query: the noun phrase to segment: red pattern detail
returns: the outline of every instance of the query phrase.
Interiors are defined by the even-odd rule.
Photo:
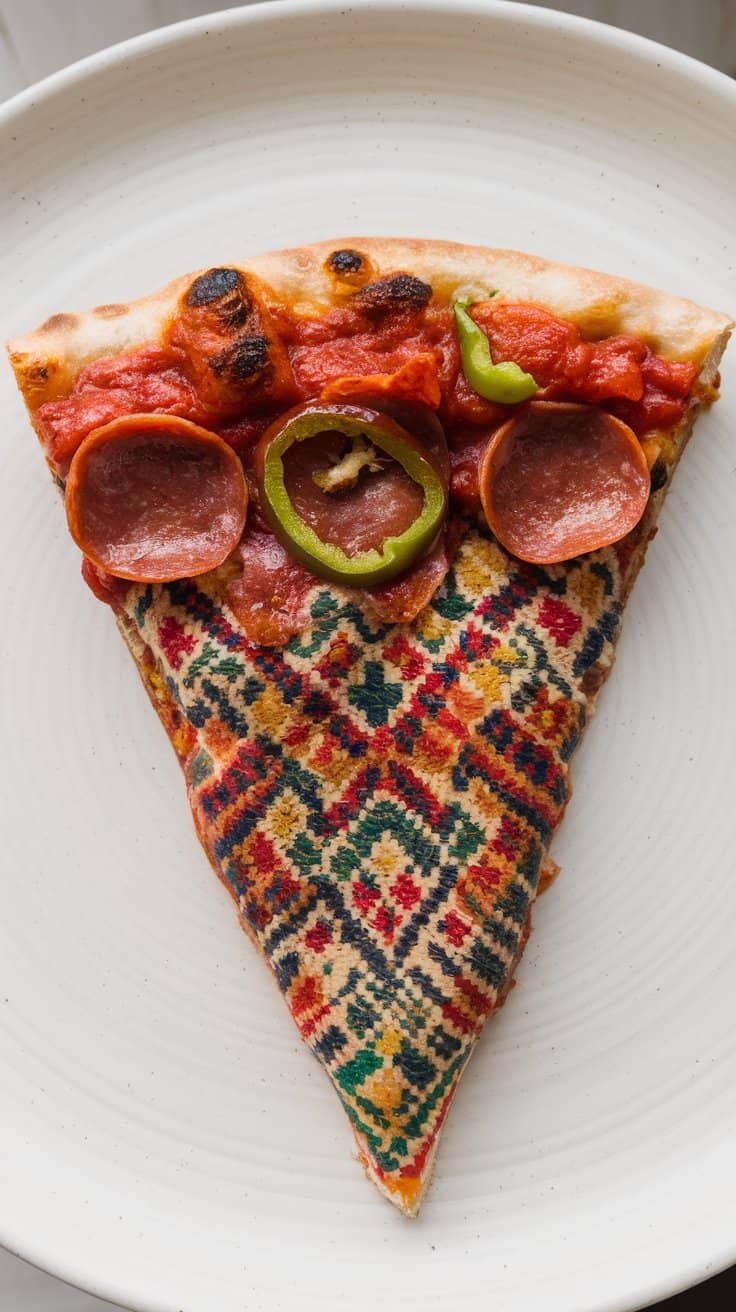
[[[451,943],[456,946],[461,946],[467,934],[470,930],[470,925],[463,921],[457,913],[451,910],[446,914],[444,922],[444,931],[446,936]]]
[[[340,633],[331,643],[325,655],[317,664],[316,668],[322,678],[333,688],[337,687],[344,677],[359,658],[361,654],[359,648],[354,644],[350,642],[344,633]]]
[[[321,953],[327,945],[332,941],[333,936],[332,931],[324,920],[319,920],[315,925],[308,930],[305,936],[305,942],[307,946],[316,952]]]
[[[539,608],[538,616],[539,622],[550,634],[558,646],[567,646],[582,626],[582,620],[567,605],[555,597],[547,595],[543,600]]]
[[[260,871],[267,871],[272,870],[276,862],[276,855],[272,844],[262,833],[256,833],[253,843],[250,849],[250,857],[253,864]]]
[[[530,795],[526,788],[519,785],[514,773],[503,770],[500,759],[477,748],[469,752],[467,764],[468,768],[478,770],[482,776],[487,776],[502,787],[508,796],[525,805],[533,804],[535,809],[545,824],[552,828],[555,822],[555,812],[537,795]],[[507,756],[511,757],[513,751],[509,751]]]
[[[494,867],[485,862],[481,864],[469,866],[467,872],[469,878],[475,886],[483,892],[487,892],[494,887],[498,887],[501,882],[502,876],[501,872]]]
[[[379,891],[366,885],[363,881],[358,880],[353,883],[352,888],[352,895],[354,904],[361,915],[365,917],[369,913],[376,901],[378,901],[380,896]]]
[[[443,1017],[462,1033],[467,1034],[471,1033],[476,1029],[476,1025],[473,1019],[468,1017],[453,1001],[448,1001],[444,1003],[442,1010]]]
[[[492,1005],[491,999],[469,980],[459,976],[455,980],[455,987],[467,1001],[469,1005],[474,1024],[479,1026],[479,1020],[490,1012]]]
[[[169,663],[173,669],[180,669],[183,654],[191,655],[196,643],[195,636],[191,633],[187,634],[182,625],[172,616],[168,616],[161,621],[158,630],[159,641]]]
[[[405,636],[399,635],[383,649],[383,658],[397,666],[404,681],[413,682],[422,672],[426,665],[426,661],[419,651],[409,643]]]
[[[408,873],[404,872],[398,876],[389,889],[398,905],[407,910],[411,909],[420,899],[420,891]]]
[[[466,726],[445,707],[441,710],[437,716],[437,723],[448,731],[448,732],[461,741],[465,741],[468,735]]]
[[[352,781],[339,800],[330,808],[326,812],[324,818],[327,825],[334,828],[345,829],[362,804],[361,798],[366,787],[367,773],[364,769]]]
[[[374,918],[368,923],[379,932],[387,943],[393,942],[395,931],[401,922],[401,917],[393,910],[382,904],[378,907]]]
[[[381,786],[393,796],[399,799],[403,809],[419,811],[433,828],[438,829],[447,818],[447,809],[415,773],[404,764],[397,772],[397,777],[391,776],[381,781]]]

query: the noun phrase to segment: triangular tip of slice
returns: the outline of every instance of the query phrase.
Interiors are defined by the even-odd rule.
[[[381,1169],[372,1158],[364,1135],[354,1129],[358,1152],[358,1157],[368,1179],[372,1181],[383,1196],[404,1215],[409,1218],[415,1218],[419,1212],[430,1181],[440,1136],[438,1129],[417,1173],[409,1173],[406,1167],[396,1172],[387,1172]]]

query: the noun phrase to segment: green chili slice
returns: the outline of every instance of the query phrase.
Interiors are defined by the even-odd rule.
[[[463,372],[468,382],[475,392],[486,400],[502,404],[517,404],[528,399],[536,394],[538,387],[533,377],[524,371],[514,362],[493,362],[488,337],[470,316],[462,302],[455,302],[453,307],[460,348]]]
[[[300,408],[269,429],[260,441],[256,462],[262,505],[273,531],[289,552],[319,576],[352,585],[366,586],[385,582],[406,570],[435,541],[447,511],[447,484],[424,453],[421,444],[389,417],[364,407],[321,407],[310,405]],[[335,543],[324,541],[296,511],[286,486],[284,458],[291,446],[326,432],[340,432],[353,441],[353,452],[345,462],[348,469],[354,460],[356,469],[376,469],[366,455],[366,443],[394,459],[423,491],[423,505],[418,515],[400,535],[387,537],[380,548],[349,555]],[[329,492],[328,479],[314,479],[317,486]]]

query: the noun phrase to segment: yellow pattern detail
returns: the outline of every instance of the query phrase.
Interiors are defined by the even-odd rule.
[[[417,621],[417,630],[421,638],[427,641],[433,641],[445,637],[450,631],[452,627],[452,622],[441,618],[437,612],[429,607]]]
[[[486,662],[471,670],[469,676],[477,689],[489,699],[495,701],[500,698],[504,677],[501,670],[494,664],[490,662]]]
[[[307,817],[306,809],[290,790],[285,792],[273,803],[270,813],[270,826],[275,836],[285,842],[294,836],[304,825]]]
[[[387,1028],[376,1042],[375,1046],[377,1051],[383,1055],[388,1057],[392,1056],[400,1050],[401,1044],[401,1035],[396,1029]]]
[[[461,546],[456,565],[456,571],[462,586],[472,593],[479,595],[485,591],[493,589],[497,580],[495,576],[502,574],[506,578],[508,571],[508,559],[494,542],[484,539],[472,537],[472,550],[468,550],[466,545]]]
[[[519,662],[520,657],[518,649],[507,644],[500,644],[495,649],[493,655],[494,660],[501,664],[515,664]]]
[[[272,684],[268,684],[253,705],[254,717],[260,731],[279,737],[276,731],[286,723],[287,715],[283,699],[280,693]]]
[[[570,590],[584,611],[591,612],[598,610],[602,598],[604,585],[602,580],[583,567],[577,579],[570,579]]]
[[[397,841],[388,835],[383,835],[381,839],[374,842],[371,851],[371,861],[377,872],[388,879],[400,873],[406,864],[406,856],[402,854],[402,850]]]

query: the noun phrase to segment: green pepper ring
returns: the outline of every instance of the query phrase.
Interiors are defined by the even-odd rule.
[[[263,510],[274,532],[288,551],[320,577],[352,585],[367,586],[385,582],[403,572],[434,543],[446,514],[448,498],[447,487],[438,471],[425,456],[419,443],[389,417],[363,406],[311,404],[292,410],[264,433],[256,453],[256,468]],[[347,437],[364,436],[394,459],[424,491],[423,510],[404,533],[384,540],[382,552],[374,549],[350,557],[337,545],[324,541],[295,511],[285,483],[283,457],[294,442],[303,441],[327,430],[344,432]]]

